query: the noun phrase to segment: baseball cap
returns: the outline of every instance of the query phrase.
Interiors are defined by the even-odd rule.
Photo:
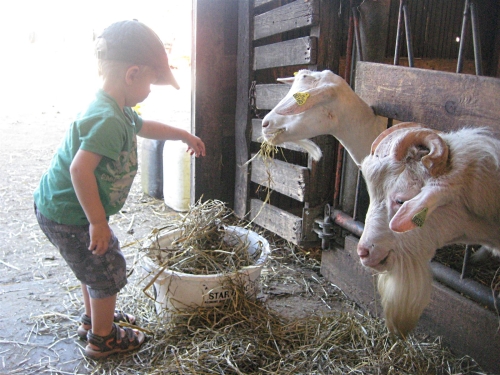
[[[107,60],[114,60],[132,63],[133,64],[150,66],[156,70],[158,75],[157,85],[171,85],[177,89],[180,88],[169,66],[167,54],[164,45],[156,33],[150,28],[144,24],[136,20],[126,20],[113,23],[102,31],[102,33],[98,38],[96,44],[96,55],[98,59]]]

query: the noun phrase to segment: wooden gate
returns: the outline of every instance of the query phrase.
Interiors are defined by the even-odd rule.
[[[266,166],[258,158],[248,165],[246,161],[258,151],[261,132],[261,112],[272,109],[287,92],[288,86],[276,83],[276,78],[293,75],[299,69],[321,70],[326,68],[338,72],[339,50],[332,35],[339,32],[339,26],[334,13],[339,7],[339,2],[318,0],[296,1],[277,7],[271,0],[239,1],[238,97],[236,113],[236,142],[237,164],[235,196],[235,213],[240,217],[246,217],[295,244],[306,245],[317,242],[317,236],[313,231],[314,219],[322,213],[325,205],[333,196],[335,155],[337,142],[332,136],[322,136],[315,140],[322,149],[324,157],[318,162],[313,161],[301,148],[292,145],[282,147],[282,155],[271,166],[273,177],[271,183],[267,178]],[[266,199],[269,188],[273,189],[270,200]]]
[[[362,267],[356,254],[357,241],[362,230],[367,201],[356,167],[348,157],[342,164],[343,174],[337,173],[341,164],[338,142],[328,135],[314,140],[322,149],[324,157],[317,164],[300,148],[283,146],[283,156],[272,165],[271,200],[266,202],[266,193],[269,183],[265,166],[259,159],[246,163],[260,149],[261,119],[266,111],[272,109],[288,91],[288,86],[276,83],[276,78],[290,76],[301,68],[339,72],[341,50],[345,49],[341,35],[344,31],[339,12],[344,1],[300,0],[296,1],[243,0],[239,2],[236,126],[235,130],[237,163],[235,187],[235,212],[237,216],[252,219],[261,226],[298,245],[319,245],[319,239],[314,230],[315,222],[323,216],[325,203],[331,203],[339,192],[336,244],[328,251],[323,252],[321,271],[323,275],[340,287],[353,299],[374,314],[380,314],[381,310],[373,285],[373,275]],[[499,129],[499,80],[477,77],[470,77],[378,64],[358,63],[356,70],[356,92],[383,116],[403,121],[419,121],[442,130],[480,123]],[[500,339],[497,333],[498,319],[496,314],[439,282],[435,282],[432,303],[425,311],[418,328],[442,336],[444,342],[457,352],[469,354],[487,369],[497,370]],[[477,287],[464,281],[472,289]],[[434,270],[441,266],[433,264]]]

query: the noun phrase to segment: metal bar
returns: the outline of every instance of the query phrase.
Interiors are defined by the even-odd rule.
[[[465,4],[464,8],[462,24],[461,33],[460,39],[459,50],[456,73],[461,73],[463,69],[464,51],[465,44],[465,40],[467,35],[467,29],[469,13],[469,0],[465,0]]]
[[[333,202],[333,207],[335,208],[339,207],[340,198],[341,194],[341,178],[343,174],[342,169],[343,171],[344,149],[343,145],[338,142],[337,157],[335,172],[335,184]]]
[[[494,292],[489,288],[473,280],[460,278],[460,273],[448,267],[433,261],[430,264],[434,279],[459,293],[462,293],[474,301],[494,311],[500,306],[500,296],[494,296]],[[364,228],[364,224],[358,221],[353,220],[353,218],[339,210],[333,210],[331,218],[335,224],[359,237],[361,237]]]
[[[364,224],[358,221],[353,220],[353,218],[343,212],[339,210],[335,209],[332,213],[332,221],[336,224],[343,228],[360,237],[361,237],[364,228]]]
[[[437,262],[432,261],[430,264],[433,273],[434,279],[449,287],[454,290],[467,296],[476,302],[487,307],[493,311],[496,311],[496,306],[500,306],[500,299],[498,296],[494,297],[491,289],[470,279],[460,279],[460,273],[452,269]]]
[[[461,275],[460,278],[463,279],[465,278],[468,272],[468,264],[471,254],[471,246],[469,245],[467,245],[465,249]]]
[[[349,82],[351,88],[355,88],[355,81],[354,83],[355,77],[355,71],[357,58],[356,45],[356,37],[354,37],[353,40],[353,46],[351,56],[351,64]],[[355,33],[355,27],[354,29],[354,35]]]
[[[357,52],[358,54],[358,61],[364,61],[361,42],[360,31],[359,21],[358,12],[357,8],[353,8],[352,11],[354,22],[355,39]]]
[[[411,35],[411,29],[409,12],[408,8],[406,4],[404,4],[403,7],[404,20],[406,37],[407,45],[407,50],[409,67],[414,67],[413,51]]]
[[[361,179],[363,178],[361,174],[361,170],[359,168],[358,171],[356,183],[356,190],[354,206],[353,211],[353,220],[357,221],[358,211],[358,202],[361,189]]]
[[[481,50],[480,35],[478,21],[477,19],[476,4],[472,1],[469,6],[470,8],[471,19],[474,53],[475,67],[476,75],[483,75],[482,62],[482,55]]]
[[[351,68],[352,56],[353,40],[354,28],[353,11],[352,4],[353,0],[351,0],[351,4],[349,18],[348,38],[347,41],[346,60],[345,67],[344,78],[349,85],[350,83]]]
[[[394,58],[394,65],[399,65],[399,59],[401,52],[401,38],[402,34],[401,31],[403,24],[403,6],[404,0],[400,0],[400,4],[398,16],[397,33],[396,38],[396,42]]]

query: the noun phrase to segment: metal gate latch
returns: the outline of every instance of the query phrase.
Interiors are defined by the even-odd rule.
[[[326,204],[324,210],[324,220],[316,219],[315,222],[319,228],[313,228],[314,231],[322,241],[321,246],[323,250],[329,249],[330,243],[330,239],[334,236],[333,229],[333,224],[331,216],[331,208],[329,204]]]

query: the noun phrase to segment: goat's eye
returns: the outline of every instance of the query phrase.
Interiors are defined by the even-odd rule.
[[[401,199],[397,198],[396,197],[395,202],[399,205],[401,205],[405,203],[405,201]]]

